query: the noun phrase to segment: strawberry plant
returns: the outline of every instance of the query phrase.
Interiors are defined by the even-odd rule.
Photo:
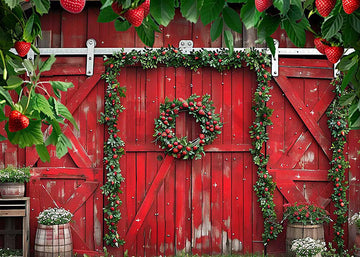
[[[26,73],[30,75],[24,79],[24,75],[21,77],[13,75],[6,80],[6,85],[0,87],[0,121],[6,121],[5,128],[8,137],[1,135],[2,140],[8,139],[13,144],[17,145],[22,148],[35,145],[40,158],[44,161],[49,161],[50,157],[48,152],[46,146],[50,144],[55,145],[57,156],[60,158],[66,154],[68,149],[72,147],[71,143],[62,131],[62,127],[67,119],[73,126],[77,128],[76,122],[66,107],[57,100],[61,97],[60,91],[67,91],[67,89],[73,87],[73,83],[57,81],[41,81],[40,76],[42,72],[50,70],[52,65],[56,59],[52,56],[42,63],[39,56],[37,56],[34,64],[29,60],[25,60],[21,62],[12,62],[11,64],[14,71],[19,75]],[[53,92],[48,92],[46,88],[47,83],[51,85]],[[51,134],[47,138],[43,134]],[[5,106],[11,107],[10,112]]]

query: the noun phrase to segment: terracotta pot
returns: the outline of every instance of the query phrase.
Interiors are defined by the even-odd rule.
[[[38,224],[35,241],[35,257],[73,257],[73,248],[71,232],[69,223],[66,224],[56,225],[48,225]]]
[[[24,197],[25,191],[25,184],[23,183],[1,183],[0,186],[0,193],[2,198],[15,198]]]
[[[291,247],[292,243],[293,240],[298,239],[309,237],[314,239],[316,240],[325,241],[324,236],[324,229],[323,224],[309,225],[305,225],[298,223],[294,223],[296,224],[289,224],[287,225],[286,238],[286,248],[287,256],[295,256],[294,252],[291,251]]]

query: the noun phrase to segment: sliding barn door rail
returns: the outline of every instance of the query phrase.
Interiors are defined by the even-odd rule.
[[[88,39],[86,43],[87,48],[39,48],[40,52],[40,55],[45,56],[49,55],[64,56],[86,56],[87,60],[86,69],[86,76],[93,76],[94,60],[95,56],[110,55],[116,52],[124,51],[125,52],[130,52],[133,50],[143,51],[145,49],[143,48],[96,48],[96,41],[93,39]],[[278,48],[279,44],[277,40],[275,40],[275,55],[272,55],[272,76],[276,77],[279,76],[279,56],[324,56],[314,48]],[[188,54],[193,51],[204,49],[212,51],[216,51],[217,48],[193,48],[193,40],[181,40],[179,43],[179,48],[183,53]],[[35,56],[35,52],[31,49],[26,57],[33,61]],[[256,48],[254,49],[267,51],[265,53],[271,54],[270,50],[267,48]],[[235,48],[234,51],[245,51],[246,48]],[[354,51],[353,49],[347,49],[344,54],[348,54]],[[337,75],[336,64],[334,64],[334,78]],[[16,50],[12,49],[13,53]]]

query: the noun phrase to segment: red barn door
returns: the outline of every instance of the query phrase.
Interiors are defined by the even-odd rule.
[[[84,77],[85,65],[81,65],[80,69],[67,64],[65,70],[61,65],[62,61],[70,60],[58,58],[57,64],[50,72],[46,74],[43,80],[56,80],[71,81],[75,86],[62,96],[62,100],[74,117],[79,127],[79,131],[69,125],[64,126],[64,132],[73,144],[67,155],[57,160],[55,148],[50,148],[51,163],[44,163],[39,160],[34,149],[26,149],[26,165],[32,165],[34,175],[31,179],[28,192],[31,199],[31,244],[34,245],[34,240],[37,223],[37,217],[39,212],[49,207],[62,207],[75,214],[71,223],[74,251],[80,253],[90,253],[96,250],[102,250],[103,226],[103,197],[100,188],[103,182],[103,167],[102,163],[103,155],[104,128],[97,122],[103,109],[104,97],[104,84],[100,78],[103,68],[101,60],[97,65],[92,77]]]

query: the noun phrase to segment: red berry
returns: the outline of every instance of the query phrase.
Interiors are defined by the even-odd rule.
[[[144,18],[144,8],[140,7],[134,9],[130,9],[124,13],[124,17],[125,17],[127,21],[135,27],[139,27],[142,23]]]
[[[273,0],[255,0],[255,4],[256,8],[259,12],[263,12],[264,11],[268,8],[273,4]]]
[[[14,110],[10,112],[9,119],[8,128],[10,132],[16,132],[23,129],[27,128],[29,125],[29,119],[24,115],[18,111],[16,110]]]
[[[200,134],[199,137],[200,139],[204,139],[205,137],[205,135],[204,134]]]
[[[31,43],[23,41],[17,41],[14,46],[19,56],[24,57],[29,51],[31,47]]]
[[[172,144],[168,144],[168,148],[172,148],[174,146]]]
[[[344,50],[344,48],[340,46],[330,46],[325,49],[325,53],[328,60],[332,63],[337,63],[339,59],[340,59],[343,54]]]
[[[182,145],[178,145],[177,147],[180,151],[183,147]]]
[[[343,8],[345,12],[345,13],[350,14],[352,13],[360,7],[360,0],[342,0]]]
[[[199,112],[200,115],[205,115],[205,113],[203,109],[200,109]]]
[[[191,151],[191,147],[187,146],[186,149],[187,151]]]
[[[84,9],[86,0],[60,0],[60,3],[63,8],[67,11],[75,14],[79,13]]]
[[[328,46],[329,48],[329,42],[324,39],[320,37],[314,39],[314,44],[316,48],[320,53],[325,54],[325,50]]]
[[[336,2],[336,0],[315,0],[315,4],[318,11],[321,16],[326,17],[327,17],[335,6]]]
[[[178,153],[180,151],[176,148],[174,148],[173,151],[173,153]]]
[[[139,6],[144,9],[144,18],[147,17],[150,11],[150,0],[144,0],[146,1]]]
[[[199,148],[196,146],[194,146],[193,149],[195,151]]]

